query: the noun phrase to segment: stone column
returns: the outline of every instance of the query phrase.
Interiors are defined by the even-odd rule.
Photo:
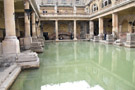
[[[36,32],[35,19],[35,12],[33,12],[32,15],[32,38],[37,38]]]
[[[89,30],[90,34],[90,39],[93,39],[94,37],[94,22],[93,21],[89,21],[89,25],[90,31]]]
[[[36,31],[37,37],[40,37],[40,27],[41,23],[40,22],[37,17],[36,20],[38,23],[36,27]]]
[[[104,28],[103,19],[101,16],[99,19],[99,39],[102,40],[103,40],[103,32]]]
[[[3,42],[2,43],[3,50],[3,54],[7,55],[8,54],[15,54],[20,53],[20,50],[19,41],[16,36],[15,24],[15,20],[14,13],[15,15],[14,10],[14,0],[4,0],[4,10],[5,18],[5,22],[6,36]]]
[[[58,34],[58,20],[55,21],[55,25],[56,35],[56,41],[60,40],[59,39]]]
[[[57,14],[57,10],[58,12],[57,7],[57,3],[54,8],[55,12],[55,14]]]
[[[76,20],[74,20],[74,40],[77,40],[76,31]]]
[[[25,18],[25,36],[24,41],[25,49],[30,49],[30,46],[32,42],[32,39],[30,33],[30,18],[29,14],[25,13],[27,12],[25,11],[24,20]],[[25,7],[24,5],[26,11],[26,8],[27,9],[31,9],[29,8],[29,4],[28,0],[25,0]]]
[[[112,16],[112,34],[114,38],[116,38],[118,33],[118,27],[119,29],[118,22],[118,14],[117,13],[113,13]]]
[[[73,13],[76,14],[77,10],[76,6],[74,6],[73,9]]]

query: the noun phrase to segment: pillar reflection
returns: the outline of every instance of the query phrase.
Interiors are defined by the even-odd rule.
[[[56,43],[56,61],[59,61],[59,43]]]
[[[112,51],[112,67],[111,71],[114,72],[117,68],[117,58],[118,60],[117,56],[118,57],[120,52],[115,49]]]
[[[99,63],[100,65],[103,61],[104,54],[103,50],[103,46],[99,46]]]
[[[74,42],[74,60],[77,61],[77,42]]]
[[[135,59],[133,62],[133,77],[132,78],[134,84],[135,82]]]

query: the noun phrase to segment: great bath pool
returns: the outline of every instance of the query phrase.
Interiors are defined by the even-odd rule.
[[[40,67],[39,69],[23,71],[19,76],[13,85],[10,90],[135,90],[135,49],[132,49],[110,45],[106,45],[97,43],[87,42],[62,42],[58,43],[47,43],[45,44],[44,53],[40,54],[39,55],[41,63]]]

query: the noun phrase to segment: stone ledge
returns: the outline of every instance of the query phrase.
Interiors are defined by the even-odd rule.
[[[0,90],[8,90],[12,84],[15,80],[17,76],[18,76],[21,71],[21,67],[17,66],[13,71],[9,71],[11,72],[2,83],[1,85],[0,83]]]
[[[10,74],[17,66],[17,64],[15,64],[7,68],[4,68],[6,69],[2,72],[0,72],[0,84],[2,84]]]
[[[8,90],[8,89],[12,84],[15,80],[21,71],[21,69],[37,68],[39,68],[40,64],[40,61],[38,57],[37,53],[29,51],[24,51],[26,52],[23,52],[17,55],[14,55],[2,56],[5,57],[3,61],[7,60],[7,63],[10,59],[11,60],[13,61],[10,66],[1,70],[0,75],[0,90]]]
[[[16,61],[20,67],[21,66],[23,69],[34,68],[39,68],[40,64],[40,61],[38,57],[37,53],[31,52],[25,52],[23,53],[22,53],[18,55],[18,59]]]

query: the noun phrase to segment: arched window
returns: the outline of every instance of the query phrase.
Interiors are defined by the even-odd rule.
[[[111,0],[103,0],[102,3],[102,8],[108,6],[110,3],[111,5]]]
[[[98,10],[98,6],[95,4],[93,4],[92,7],[92,12],[94,12]]]

